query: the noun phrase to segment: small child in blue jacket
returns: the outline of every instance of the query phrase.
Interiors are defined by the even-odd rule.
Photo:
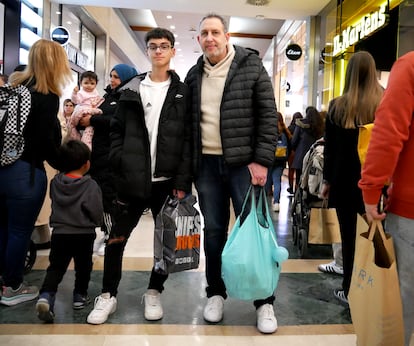
[[[90,301],[87,293],[92,267],[93,244],[96,236],[95,228],[101,225],[103,217],[102,193],[98,185],[87,173],[90,167],[90,150],[86,144],[78,140],[70,140],[61,146],[60,150],[62,167],[62,173],[57,174],[51,182],[50,193],[52,204],[52,211],[50,219],[50,224],[53,229],[51,240],[51,248],[49,258],[50,263],[40,293],[36,306],[37,314],[40,320],[47,322],[54,322],[54,306],[56,293],[70,262],[73,257],[75,270],[75,281],[73,295],[73,309],[83,309]]]

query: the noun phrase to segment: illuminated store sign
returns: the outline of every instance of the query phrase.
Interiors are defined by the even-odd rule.
[[[345,29],[341,34],[335,36],[333,42],[333,56],[337,56],[339,54],[344,52],[348,48],[380,28],[385,25],[386,21],[386,4],[380,6],[379,10],[366,15],[357,22],[355,26],[350,26]]]

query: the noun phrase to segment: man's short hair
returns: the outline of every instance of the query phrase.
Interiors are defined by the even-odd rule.
[[[60,148],[60,153],[61,171],[68,172],[79,169],[89,160],[90,160],[91,152],[88,146],[84,143],[79,140],[70,140],[63,143]]]
[[[148,44],[149,40],[154,39],[159,39],[166,38],[170,43],[173,48],[175,43],[175,38],[172,32],[167,29],[158,27],[153,29],[148,32],[147,33],[145,37],[145,43]]]
[[[220,15],[210,12],[212,13],[209,13],[200,20],[199,27],[200,27],[202,22],[207,19],[212,18],[216,18],[220,20],[223,26],[224,33],[227,33],[228,31],[228,26],[226,20]]]

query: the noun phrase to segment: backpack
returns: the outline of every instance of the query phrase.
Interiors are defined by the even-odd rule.
[[[0,87],[0,166],[10,165],[20,158],[24,149],[24,140],[23,133],[31,107],[31,94],[28,88],[22,85],[12,86],[8,84]]]
[[[275,159],[279,161],[287,160],[288,158],[289,151],[288,148],[289,145],[287,136],[283,133],[281,133],[278,138],[277,145],[275,152]]]

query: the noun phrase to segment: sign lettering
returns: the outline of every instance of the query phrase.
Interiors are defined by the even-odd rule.
[[[373,12],[359,20],[355,26],[350,26],[343,30],[342,34],[336,35],[333,40],[333,56],[336,56],[342,53],[348,48],[380,28],[385,25],[386,21],[386,5],[384,4],[380,6],[378,11]]]

